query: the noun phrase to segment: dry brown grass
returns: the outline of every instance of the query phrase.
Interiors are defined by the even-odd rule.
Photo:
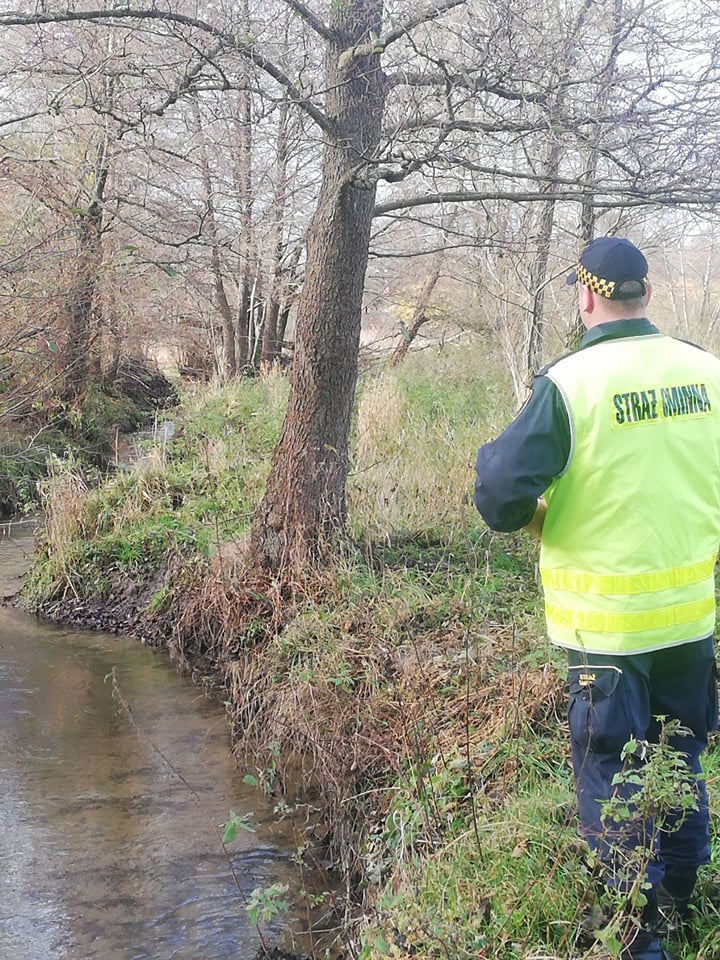
[[[203,565],[177,594],[173,644],[176,654],[189,662],[208,659],[223,677],[238,757],[258,772],[268,787],[282,790],[300,782],[318,808],[318,829],[351,874],[358,876],[366,837],[381,828],[393,799],[393,784],[407,782],[413,765],[422,766],[430,756],[439,767],[462,754],[470,758],[471,774],[491,802],[494,795],[502,795],[514,772],[514,759],[505,749],[508,740],[547,729],[557,722],[561,684],[552,668],[537,669],[497,654],[518,645],[509,628],[490,621],[474,623],[471,633],[461,617],[449,617],[440,625],[424,624],[399,598],[369,598],[362,608],[336,600],[334,611],[327,604],[333,581],[327,570],[302,584],[283,585],[269,577],[249,573],[242,549]],[[496,751],[503,751],[503,763],[496,763]]]
[[[41,504],[43,509],[44,533],[49,552],[55,555],[61,555],[81,530],[85,504],[89,490],[82,471],[70,465],[60,465],[55,461],[50,461],[48,479],[40,487]]]

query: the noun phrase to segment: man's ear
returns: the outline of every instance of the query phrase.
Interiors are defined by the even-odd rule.
[[[582,284],[579,284],[578,299],[580,312],[589,314],[593,312],[594,306],[594,295],[590,288]]]
[[[647,285],[647,289],[645,297],[645,306],[649,303],[652,296],[653,289],[651,284],[649,282]]]

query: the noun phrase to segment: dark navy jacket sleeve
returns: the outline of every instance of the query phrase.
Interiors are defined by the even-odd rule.
[[[534,514],[538,498],[566,467],[571,450],[571,438],[568,414],[561,396],[554,383],[542,375],[534,379],[530,397],[514,419],[497,439],[483,445],[477,453],[474,502],[486,523],[494,530],[506,532],[517,530],[529,523]]]

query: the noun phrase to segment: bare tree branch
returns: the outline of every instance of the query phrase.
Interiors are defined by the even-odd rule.
[[[392,43],[405,36],[413,29],[423,23],[435,20],[453,8],[465,4],[467,0],[444,0],[435,6],[420,12],[403,23],[398,25],[381,37],[372,38],[370,42],[365,42],[358,44],[342,53],[338,62],[338,68],[341,73],[347,70],[355,60],[364,57],[383,53]]]
[[[310,116],[321,129],[333,136],[336,132],[331,119],[299,90],[296,84],[271,60],[263,55],[257,45],[201,19],[174,12],[152,8],[144,10],[123,7],[110,10],[66,11],[55,13],[24,14],[16,13],[0,14],[0,26],[15,26],[44,25],[67,22],[111,22],[117,20],[145,20],[175,23],[197,29],[222,42],[257,66],[283,87],[290,99]],[[449,0],[455,4],[466,0]]]
[[[560,200],[572,202],[587,202],[602,209],[621,208],[653,205],[682,206],[688,207],[697,206],[711,207],[720,201],[720,190],[715,189],[705,192],[689,187],[681,190],[660,187],[655,190],[643,190],[615,185],[603,189],[600,184],[585,185],[575,190],[560,191],[550,194],[546,192],[494,191],[463,191],[430,193],[420,196],[394,200],[375,205],[373,216],[377,217],[401,210],[445,203],[461,203],[491,201],[509,201],[515,203],[553,202]]]
[[[179,100],[181,96],[192,88],[194,82],[199,76],[206,63],[210,63],[223,47],[223,43],[219,41],[207,52],[198,50],[195,62],[188,65],[175,87],[167,96],[163,102],[146,112],[159,117],[164,115],[165,111]],[[143,116],[131,123],[121,122],[121,127],[118,133],[118,140],[126,133],[143,122]]]
[[[289,8],[299,15],[316,33],[324,39],[335,43],[338,39],[337,34],[319,18],[303,3],[298,0],[282,0]]]
[[[449,82],[454,89],[461,89],[473,95],[484,93],[495,95],[500,99],[521,103],[533,103],[541,105],[547,105],[549,99],[547,93],[534,93],[528,90],[514,91],[496,83],[491,83],[486,77],[480,76],[474,77],[467,73],[447,73],[443,72],[423,73],[405,71],[388,75],[387,82],[390,88],[405,86],[416,88],[442,86]]]

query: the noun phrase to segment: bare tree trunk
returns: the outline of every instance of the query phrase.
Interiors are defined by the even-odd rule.
[[[241,206],[240,273],[238,280],[238,311],[236,329],[236,350],[238,371],[242,371],[252,360],[252,321],[251,317],[253,278],[256,274],[254,259],[253,226],[252,219],[253,214],[252,129],[252,103],[251,88],[252,72],[247,62],[244,66],[245,85],[239,92],[239,117],[236,126],[238,134],[238,149],[236,165],[236,180]],[[251,31],[248,0],[243,0],[243,20],[247,25],[248,35]]]
[[[278,313],[277,340],[280,350],[284,345],[287,326],[289,320],[291,307],[289,303],[286,302]]]
[[[346,516],[346,488],[350,423],[357,378],[362,299],[375,197],[375,184],[360,185],[354,181],[355,171],[374,155],[380,138],[385,91],[378,55],[361,56],[352,48],[372,32],[379,33],[383,7],[382,0],[349,0],[331,6],[332,39],[328,39],[326,61],[327,112],[334,128],[326,137],[320,198],[308,235],[306,274],[298,312],[294,367],[287,414],[275,449],[267,489],[253,520],[251,543],[256,561],[267,569],[301,569],[321,551],[325,539],[343,526]]]
[[[237,369],[240,374],[249,363],[251,352],[251,320],[250,316],[251,304],[251,289],[249,277],[245,274],[240,277],[239,299],[238,304],[237,319],[235,328],[236,340]]]
[[[582,202],[580,218],[579,254],[587,246],[594,237],[596,217],[595,208],[590,198],[586,197]],[[585,329],[579,313],[576,309],[573,318],[568,325],[565,336],[565,342],[569,349],[577,349]],[[588,184],[593,182],[596,172],[599,153],[596,142],[592,146],[582,180]]]
[[[300,286],[299,272],[301,256],[305,245],[299,241],[285,265],[278,312],[277,333],[278,347],[280,351],[285,343],[286,332],[292,308],[297,298],[297,291]]]
[[[73,400],[85,392],[93,362],[91,352],[92,344],[97,334],[99,304],[98,289],[102,264],[102,239],[105,192],[110,172],[110,118],[106,116],[101,139],[97,149],[90,201],[86,209],[74,213],[78,241],[77,246],[75,279],[66,302],[66,337],[63,360],[64,366],[61,394],[65,400]],[[114,78],[106,75],[104,94],[107,106],[111,108],[114,98]]]
[[[554,199],[545,202],[541,212],[537,254],[531,266],[530,281],[533,298],[532,314],[528,339],[527,364],[528,374],[532,377],[543,364],[543,334],[545,289],[548,281],[547,269],[554,225],[556,204]],[[572,29],[565,40],[558,78],[557,94],[550,115],[549,141],[543,170],[546,180],[543,193],[553,194],[557,193],[557,179],[563,152],[562,144],[555,131],[556,116],[559,124],[566,91],[566,84],[570,75],[575,56],[576,38],[580,33],[588,11],[594,0],[585,0]]]
[[[266,309],[262,343],[261,365],[266,367],[272,365],[279,356],[280,347],[278,341],[278,322],[282,292],[282,265],[284,249],[283,239],[287,186],[288,130],[289,108],[288,103],[283,103],[280,107],[276,148],[276,170],[273,194],[272,213],[273,218],[271,248],[272,253],[271,284]]]
[[[263,329],[263,336],[261,358],[261,366],[265,368],[270,367],[279,358],[280,346],[278,335],[279,307],[280,309],[279,298],[274,290],[273,294],[267,304]]]
[[[711,312],[710,306],[711,302],[711,282],[715,257],[715,233],[710,233],[710,248],[708,252],[702,280],[702,299],[699,314],[699,318],[701,325],[701,329],[710,332],[710,319],[715,311]]]
[[[689,333],[688,325],[687,302],[687,285],[684,252],[681,245],[678,250],[679,260],[679,272],[682,280],[683,294],[679,299],[675,281],[674,271],[670,262],[667,249],[663,250],[663,256],[667,273],[670,280],[668,288],[673,313],[677,321],[682,317],[682,332],[687,336]]]
[[[528,374],[532,377],[542,365],[543,353],[543,332],[545,291],[547,280],[547,269],[555,217],[555,200],[548,200],[542,204],[537,251],[530,268],[530,287],[533,297],[533,305],[528,339],[527,360]],[[543,172],[547,179],[542,191],[551,195],[556,192],[556,179],[558,175],[562,153],[560,141],[550,130],[551,141],[548,146]]]
[[[444,259],[444,252],[440,251],[435,257],[429,274],[421,291],[409,324],[403,332],[403,336],[390,357],[389,366],[395,366],[402,362],[421,327],[428,321],[427,310],[431,297],[439,279],[441,267]]]
[[[249,332],[249,352],[248,366],[254,370],[260,367],[260,350],[266,311],[266,304],[260,284],[256,278],[250,291]]]
[[[237,372],[234,317],[227,296],[221,260],[210,165],[200,110],[195,95],[192,99],[192,107],[200,148],[200,162],[205,204],[207,214],[204,220],[204,229],[210,243],[211,267],[216,300],[221,319],[222,329],[223,370],[224,379],[229,379],[235,376]]]
[[[96,297],[99,273],[102,255],[101,233],[102,223],[102,207],[95,201],[87,211],[77,217],[78,248],[75,260],[76,270],[74,281],[67,297],[65,311],[66,337],[63,355],[63,384],[61,392],[63,399],[73,401],[86,390],[90,368],[90,349],[94,338]]]
[[[599,91],[595,101],[597,114],[601,114],[607,102],[611,87],[612,80],[616,67],[622,18],[622,0],[614,0],[611,40],[607,58],[600,77]],[[580,220],[579,253],[594,238],[596,219],[596,211],[592,196],[586,195],[582,201]],[[596,179],[601,143],[600,138],[601,134],[599,130],[591,132],[589,155],[582,180],[589,187]],[[576,349],[579,344],[585,329],[578,312],[569,326],[566,335],[566,343],[569,348]]]

